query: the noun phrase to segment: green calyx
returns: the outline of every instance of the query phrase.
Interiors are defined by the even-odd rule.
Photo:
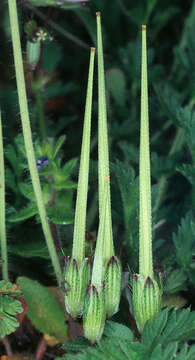
[[[88,288],[87,294],[85,300],[85,308],[83,316],[83,324],[85,337],[89,339],[92,343],[99,341],[102,335],[106,318],[105,301],[104,286],[102,285],[98,288],[97,289],[94,285],[90,285]]]
[[[144,278],[142,275],[134,274],[133,279],[133,283],[132,290],[133,296],[132,300],[133,306],[133,312],[136,322],[138,328],[141,333],[147,320],[153,321],[160,310],[161,306],[161,302],[162,290],[161,286],[159,286],[156,280],[152,280],[150,277]]]
[[[121,291],[121,279],[122,273],[121,264],[119,260],[116,256],[112,256],[108,262],[106,267],[105,276],[105,296],[106,310],[107,316],[108,318],[115,314],[118,310],[119,306]]]
[[[84,300],[86,291],[90,280],[91,272],[91,264],[86,258],[79,266],[76,259],[66,259],[65,276],[64,288],[65,294],[65,303],[67,312],[75,319],[77,317],[82,315],[84,306]]]
[[[105,293],[103,284],[104,276],[104,263],[103,258],[104,244],[106,240],[105,235],[106,213],[108,201],[108,193],[109,179],[110,178],[106,177],[105,181],[103,202],[102,206],[102,210],[98,232],[98,236],[96,246],[93,267],[92,272],[91,283],[88,289],[87,295],[85,301],[83,320],[84,332],[85,337],[89,339],[93,343],[101,338],[104,327],[106,317],[105,298]]]

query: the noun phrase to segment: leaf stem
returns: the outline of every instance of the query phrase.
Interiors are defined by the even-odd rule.
[[[8,1],[11,29],[13,48],[14,58],[16,73],[16,78],[19,101],[21,116],[22,125],[24,140],[29,168],[32,181],[33,188],[35,193],[36,199],[41,221],[44,234],[48,248],[51,259],[59,285],[60,285],[62,280],[62,276],[61,269],[49,226],[47,216],[43,199],[39,177],[38,172],[36,165],[35,156],[33,146],[32,136],[29,117],[25,84],[21,45],[19,31],[18,17],[17,12],[16,0],[8,0]]]

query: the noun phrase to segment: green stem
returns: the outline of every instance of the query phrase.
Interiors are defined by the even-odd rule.
[[[3,141],[2,126],[1,115],[1,111],[0,113],[0,205],[0,232],[1,250],[2,270],[2,275],[3,279],[7,281],[9,280],[8,275],[8,263],[7,250],[6,231],[5,210],[5,173],[4,162]]]
[[[139,237],[139,273],[145,277],[149,276],[153,279],[153,272],[152,249],[152,238],[151,215],[151,189],[150,166],[150,160],[149,137],[149,130],[148,107],[148,95],[147,72],[147,59],[146,36],[146,27],[144,24],[142,27],[142,63],[141,86],[141,119],[140,142],[140,176],[139,180],[140,192],[140,198],[139,221],[140,226]]]
[[[74,229],[73,244],[72,257],[76,259],[80,265],[84,259],[85,255],[85,238],[86,216],[88,185],[89,164],[90,150],[90,143],[91,121],[92,98],[93,90],[93,74],[94,66],[95,48],[91,48],[91,52],[89,68],[88,84],[87,91],[85,111],[84,119],[84,123],[82,144],[79,175],[77,195],[75,215]]]
[[[43,199],[39,177],[38,172],[36,165],[35,156],[33,147],[32,136],[29,117],[25,84],[23,65],[21,46],[19,31],[18,17],[17,12],[16,0],[8,0],[10,19],[12,39],[15,65],[17,86],[19,101],[21,116],[22,125],[24,140],[27,156],[28,164],[32,181],[33,188],[35,193],[36,199],[41,221],[44,234],[48,248],[51,259],[59,285],[61,284],[62,279],[62,275],[60,266],[55,247],[53,241],[48,221]]]
[[[104,67],[103,52],[102,38],[101,27],[101,16],[100,12],[96,12],[97,22],[97,34],[98,56],[98,167],[99,189],[99,213],[101,218],[105,179],[108,175],[109,178],[109,162],[108,141],[107,118],[106,100],[105,89]],[[107,235],[105,243],[104,258],[106,261],[110,259],[110,257],[114,255],[113,237],[112,230],[111,208],[110,189],[110,184],[108,184],[108,204],[106,216],[106,221]]]

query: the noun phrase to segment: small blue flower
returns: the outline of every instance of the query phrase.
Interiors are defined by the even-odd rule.
[[[38,170],[42,170],[41,169],[49,164],[49,160],[45,157],[39,157],[41,158],[37,158],[36,161],[36,165]]]

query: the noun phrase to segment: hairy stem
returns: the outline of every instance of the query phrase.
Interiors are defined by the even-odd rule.
[[[90,148],[90,143],[91,121],[92,98],[93,90],[93,74],[94,66],[95,48],[91,48],[91,52],[89,70],[88,83],[86,101],[84,120],[83,136],[82,143],[81,156],[79,174],[78,186],[77,195],[75,216],[74,229],[73,244],[72,257],[76,259],[79,264],[84,260],[85,252],[85,238],[86,216],[87,203],[88,185],[89,164]]]
[[[5,173],[4,162],[3,141],[2,126],[1,115],[1,111],[0,114],[0,234],[1,250],[2,270],[2,276],[4,280],[8,280],[8,266],[7,247],[6,231],[5,212]]]
[[[102,37],[101,28],[101,16],[100,12],[96,12],[97,24],[97,34],[98,56],[98,168],[99,190],[99,213],[101,218],[101,216],[103,199],[104,195],[104,191],[105,179],[108,175],[109,178],[109,161],[108,140],[107,117],[105,86],[104,66],[103,53]],[[107,233],[106,237],[104,253],[104,257],[105,261],[110,259],[110,257],[114,255],[113,237],[112,230],[111,208],[110,189],[110,183],[108,183],[108,203],[106,217],[106,225]]]
[[[41,221],[44,234],[48,248],[51,259],[59,285],[61,284],[62,279],[62,275],[60,266],[58,258],[52,237],[48,221],[44,203],[41,188],[38,172],[36,165],[35,157],[32,138],[29,116],[25,83],[24,74],[22,55],[20,37],[19,32],[19,28],[17,11],[16,0],[8,0],[9,10],[11,29],[13,48],[14,58],[16,73],[16,78],[19,101],[21,116],[22,125],[24,140],[27,156],[28,164],[32,181],[33,188],[35,193],[36,199]]]
[[[139,180],[140,192],[140,198],[139,221],[140,226],[139,233],[139,274],[141,274],[145,277],[149,276],[153,279],[153,272],[152,249],[152,238],[151,215],[151,196],[150,161],[149,136],[148,102],[148,95],[147,72],[146,31],[146,25],[142,25],[142,63],[141,86],[141,118],[140,141],[140,176]]]

